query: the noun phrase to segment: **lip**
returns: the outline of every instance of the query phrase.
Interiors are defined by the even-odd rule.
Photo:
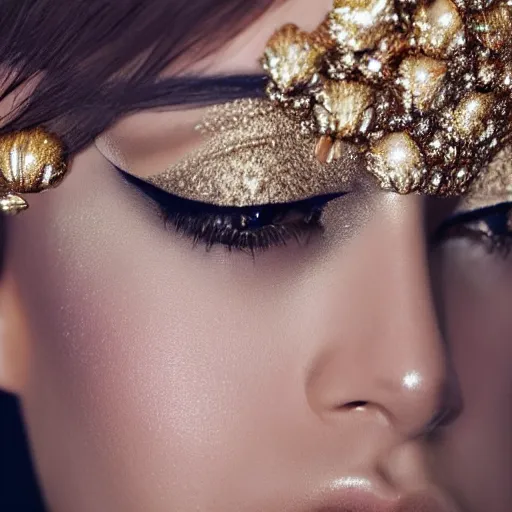
[[[363,490],[345,490],[342,492],[329,492],[318,500],[317,504],[313,508],[309,508],[307,512],[462,512],[454,506],[450,499],[436,491],[429,491],[400,496],[393,498],[383,498],[371,492]]]

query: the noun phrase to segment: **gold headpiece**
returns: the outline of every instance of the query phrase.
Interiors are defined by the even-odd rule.
[[[417,191],[435,195],[462,195],[472,181],[487,166],[506,143],[511,131],[512,91],[512,0],[335,0],[333,9],[322,24],[312,33],[304,32],[294,25],[283,26],[269,41],[262,62],[270,78],[267,93],[271,100],[283,106],[286,112],[300,119],[302,129],[319,137],[316,152],[318,160],[329,163],[340,157],[341,143],[352,143],[366,155],[368,170],[378,178],[383,188],[405,194]]]
[[[18,194],[35,193],[57,186],[63,179],[67,171],[67,166],[64,154],[64,148],[59,139],[40,128],[9,134],[0,138],[0,212],[8,214],[16,214],[28,208],[28,203]]]

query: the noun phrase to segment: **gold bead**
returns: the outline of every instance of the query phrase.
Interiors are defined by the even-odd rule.
[[[450,56],[453,51],[464,43],[464,22],[457,8],[451,0],[435,0],[429,5],[424,4],[419,7],[414,18],[414,23],[415,35],[417,39],[419,48],[428,56],[436,58],[446,58]]]
[[[340,47],[352,51],[361,51],[371,49],[375,49],[379,41],[386,35],[392,32],[394,27],[395,6],[393,0],[335,0],[334,7],[329,16],[329,28],[332,38]]]
[[[28,203],[20,196],[12,193],[8,193],[0,197],[0,212],[9,215],[16,214],[28,208]]]
[[[37,193],[56,186],[61,182],[67,171],[67,166],[64,154],[64,148],[59,139],[40,128],[8,134],[0,138],[0,211],[10,214],[14,214],[26,209],[29,205],[18,194]]]
[[[381,187],[385,190],[389,190],[397,192],[401,194],[408,194],[420,189],[425,173],[425,164],[423,156],[418,146],[411,136],[405,132],[397,132],[385,136],[371,147],[369,157],[369,171],[380,181]]]
[[[472,139],[478,138],[486,131],[486,122],[491,116],[493,108],[495,104],[495,95],[491,93],[481,93],[473,92],[466,95],[456,107],[454,113],[454,125],[461,138]]]
[[[355,136],[364,124],[374,100],[374,91],[372,87],[358,82],[340,81],[327,81],[322,90],[316,97],[318,103],[314,109],[315,118],[321,134],[328,134],[338,137],[350,137]]]
[[[283,27],[271,37],[267,44],[262,61],[263,68],[267,71],[274,82],[282,93],[292,92],[295,88],[306,85],[318,71],[319,61],[326,50],[318,44],[310,34],[299,29],[296,25],[288,24]]]
[[[399,67],[400,83],[403,89],[402,97],[405,107],[409,110],[414,109],[421,113],[423,113],[430,109],[433,102],[440,91],[447,72],[447,66],[445,62],[422,56],[412,56],[404,59]]]

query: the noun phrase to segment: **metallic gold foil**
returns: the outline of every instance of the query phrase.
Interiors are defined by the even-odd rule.
[[[339,159],[324,166],[315,156],[317,140],[313,134],[303,134],[299,122],[286,114],[281,108],[266,100],[240,100],[229,104],[211,107],[199,128],[206,140],[197,152],[170,168],[162,174],[148,178],[149,182],[166,191],[184,198],[220,206],[239,207],[292,202],[320,195],[342,192],[347,189],[364,166],[364,162],[354,145],[340,141]]]
[[[454,111],[454,123],[457,131],[461,137],[466,137],[471,138],[476,137],[480,137],[487,128],[486,120],[490,118],[492,113],[492,109],[495,103],[495,96],[491,93],[479,93],[473,92],[464,97]]]
[[[9,214],[15,214],[27,208],[28,204],[19,194],[40,192],[56,186],[62,181],[67,171],[67,166],[64,156],[64,148],[61,142],[54,136],[37,127],[37,129],[9,134],[0,138],[0,211]]]

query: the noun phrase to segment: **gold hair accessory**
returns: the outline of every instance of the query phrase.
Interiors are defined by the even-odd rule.
[[[0,211],[7,214],[16,214],[28,208],[28,204],[20,194],[41,192],[60,184],[67,172],[67,166],[63,145],[58,138],[40,128],[8,134],[0,138]]]
[[[354,144],[365,155],[368,171],[378,178],[382,187],[402,194],[421,192],[433,195],[452,196],[464,194],[475,177],[482,172],[504,146],[511,131],[512,93],[512,0],[335,0],[333,8],[323,23],[311,34],[293,25],[285,25],[269,40],[262,63],[270,78],[267,93],[271,100],[281,105],[287,113],[299,119],[304,132],[313,133],[318,139],[316,153],[320,161],[329,163],[339,158],[341,142]]]

